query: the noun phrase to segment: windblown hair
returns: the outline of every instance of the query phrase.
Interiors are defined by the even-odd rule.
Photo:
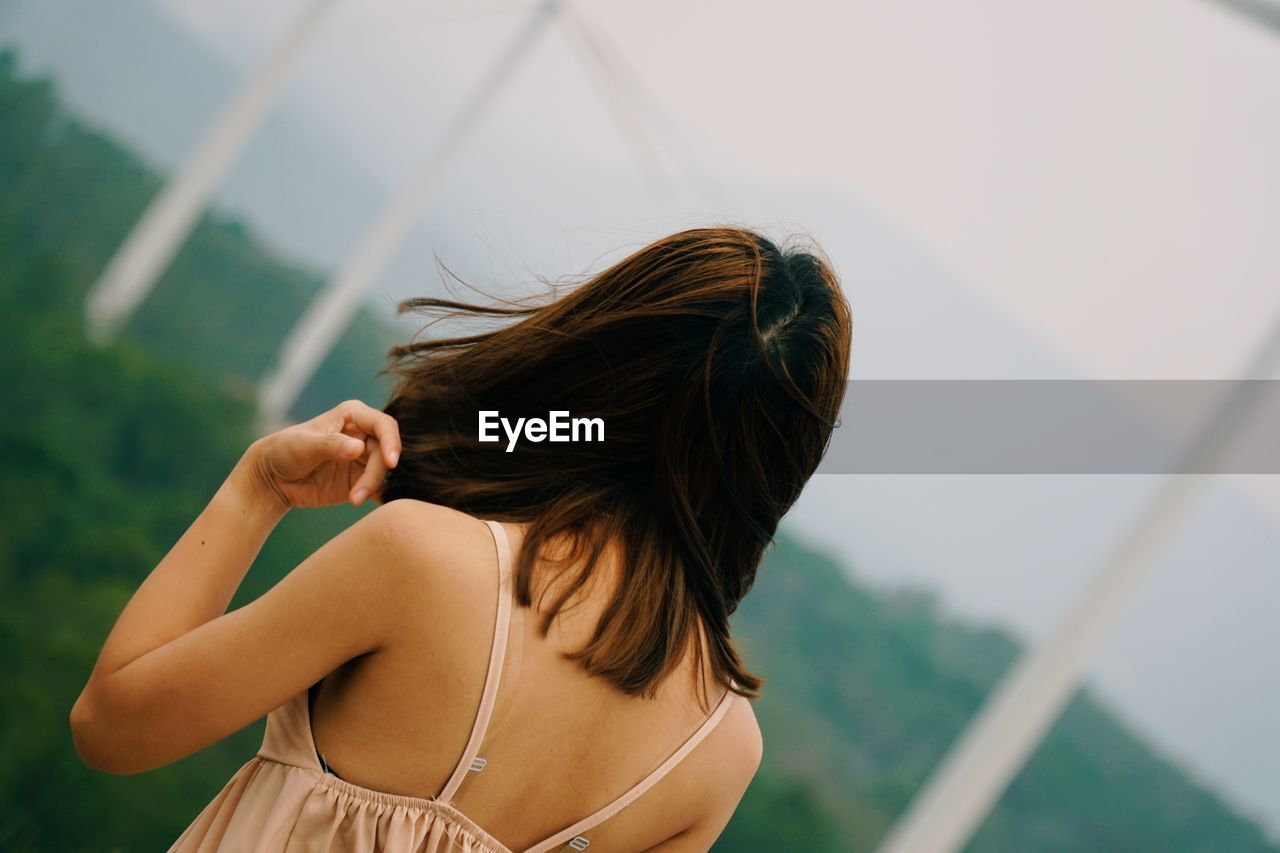
[[[816,247],[782,247],[752,231],[731,226],[682,231],[639,250],[559,298],[532,303],[470,304],[449,299],[415,298],[400,303],[399,312],[515,319],[495,330],[392,347],[387,369],[399,378],[386,409],[399,423],[404,451],[383,487],[383,502],[409,497],[441,504],[480,517],[530,524],[514,572],[518,604],[530,608],[538,586],[541,635],[574,594],[585,587],[608,542],[617,539],[623,556],[621,579],[587,645],[568,656],[630,695],[652,696],[692,643],[702,672],[701,622],[716,679],[754,699],[764,682],[747,670],[731,637],[729,618],[754,581],[766,547],[826,450],[843,399],[852,337],[849,310],[832,267]],[[522,443],[509,453],[505,442],[479,442],[478,411],[497,410],[504,418],[543,417],[556,409],[605,421],[604,442]],[[534,576],[539,556],[553,540],[571,543],[553,601]]]

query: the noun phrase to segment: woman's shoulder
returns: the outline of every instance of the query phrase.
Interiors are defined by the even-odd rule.
[[[388,544],[410,544],[422,547],[448,548],[460,539],[466,544],[474,545],[480,534],[488,535],[481,519],[450,507],[412,498],[399,498],[378,506],[361,519],[360,523],[366,525]]]
[[[412,498],[399,498],[375,508],[358,522],[368,528],[370,533],[389,546],[409,547],[419,557],[424,550],[430,554],[456,554],[459,548],[474,550],[493,540],[482,519],[450,507]],[[493,551],[490,543],[485,550]]]
[[[654,849],[671,850],[704,850],[709,848],[726,826],[758,770],[763,754],[763,741],[751,701],[735,695],[724,716],[711,734],[675,769],[673,785],[665,795],[674,802],[697,802],[698,810],[691,823],[675,839]]]
[[[412,602],[415,614],[421,616],[423,606],[455,610],[473,600],[483,601],[497,593],[497,574],[493,536],[481,519],[448,507],[410,498],[400,498],[379,506],[361,518],[353,527],[363,528],[361,535],[367,545],[368,560],[379,565],[379,574],[385,576],[389,573],[393,581],[387,595],[404,603]]]
[[[738,695],[734,701],[733,706],[727,714],[726,723],[738,748],[737,753],[741,772],[748,780],[753,776],[761,761],[763,753],[763,737],[751,701]]]
[[[721,737],[716,749],[715,764],[726,783],[724,793],[731,798],[734,806],[742,795],[757,771],[763,757],[763,738],[751,701],[740,695],[735,695],[717,729]]]

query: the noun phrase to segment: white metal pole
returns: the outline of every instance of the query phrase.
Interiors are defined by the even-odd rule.
[[[587,21],[578,7],[566,3],[563,18],[571,32],[612,83],[623,100],[629,101],[635,112],[648,112],[649,120],[641,124],[656,140],[660,129],[667,140],[661,145],[671,160],[680,160],[686,179],[698,188],[705,198],[717,208],[737,206],[723,186],[717,181],[713,170],[707,168],[660,102],[646,86],[643,78],[627,60],[623,53],[605,31]],[[639,140],[631,137],[626,127],[621,127],[624,137],[637,153],[643,164],[647,150],[639,151]],[[655,176],[661,173],[650,169]]]
[[[365,292],[378,277],[416,221],[453,155],[493,101],[554,16],[560,0],[543,0],[468,99],[430,155],[367,235],[340,271],[311,302],[281,348],[278,366],[264,379],[259,389],[260,430],[269,431],[285,423],[290,409],[322,361],[340,337],[359,308]]]
[[[667,183],[667,175],[651,139],[650,131],[638,117],[633,104],[628,104],[631,95],[620,83],[608,62],[607,57],[585,24],[578,17],[573,7],[566,3],[563,8],[560,20],[570,38],[570,45],[577,45],[582,57],[580,64],[584,73],[596,88],[603,107],[616,126],[622,141],[634,158],[643,177],[654,189],[663,189]],[[595,62],[595,70],[587,63]]]
[[[1209,471],[1251,415],[1261,393],[1255,383],[1236,383],[1185,453],[1176,470],[1165,479],[1123,533],[1054,631],[1036,647],[1022,654],[996,688],[879,847],[877,853],[954,853],[966,844],[1074,694],[1093,655],[1124,612],[1138,588],[1213,477],[1209,474],[1178,473]],[[1280,364],[1280,324],[1278,320],[1247,366],[1242,379],[1271,379]]]
[[[183,165],[173,174],[144,212],[86,296],[86,312],[90,337],[101,343],[111,339],[144,300],[193,229],[213,192],[277,97],[292,68],[319,31],[321,22],[337,0],[308,0],[267,60],[225,109]]]

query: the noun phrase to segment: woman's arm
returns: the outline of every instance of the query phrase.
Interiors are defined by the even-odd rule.
[[[264,493],[251,478],[252,447],[217,491],[211,501],[133,595],[106,640],[89,683],[115,673],[142,656],[223,614],[265,541],[288,509],[276,496]]]
[[[110,633],[87,684],[72,710],[71,723],[78,750],[89,764],[117,772],[135,772],[180,758],[248,724],[352,657],[374,649],[381,638],[376,598],[385,593],[386,554],[368,571],[371,551],[386,543],[386,514],[376,510],[320,549],[266,595],[229,615],[224,611],[268,535],[291,506],[334,504],[347,495],[357,505],[376,491],[388,468],[397,462],[399,442],[393,419],[358,403],[349,402],[312,421],[255,441],[199,516],[132,597]]]

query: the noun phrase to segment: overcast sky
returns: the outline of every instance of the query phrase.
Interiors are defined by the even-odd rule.
[[[838,188],[911,236],[955,276],[1030,329],[1081,375],[1118,379],[1228,378],[1237,375],[1267,330],[1280,322],[1280,241],[1272,236],[1280,217],[1280,86],[1280,39],[1260,25],[1207,0],[1150,0],[1037,4],[990,0],[961,4],[662,2],[599,1],[573,8],[608,36],[696,153],[729,186],[743,178]],[[386,181],[404,180],[440,132],[442,110],[456,107],[536,3],[377,0],[356,4],[337,1],[325,35],[300,72],[294,93]],[[572,43],[558,30],[550,32],[504,94],[472,148],[478,160],[511,137],[555,155],[636,174],[635,158],[599,101]],[[233,61],[256,63],[302,4],[297,0],[234,0],[197,4],[158,0]],[[1240,480],[1280,520],[1280,485],[1275,477]]]
[[[1230,377],[1267,324],[1280,317],[1280,241],[1271,238],[1280,217],[1280,86],[1280,42],[1260,26],[1204,0],[1090,0],[1062,5],[986,0],[960,4],[665,2],[596,1],[578,10],[605,29],[701,153],[721,174],[838,185],[921,239],[948,266],[1052,341],[1088,374],[1119,378]],[[450,104],[460,98],[532,4],[375,0],[338,6],[325,43],[301,74],[308,100],[322,102],[340,131],[384,176],[399,178],[438,132],[440,115],[414,111],[414,103]],[[607,123],[574,56],[558,42],[533,56],[488,126],[518,128],[521,140],[549,139],[561,153],[631,169],[628,151]],[[299,3],[295,0],[228,0],[198,4],[164,0],[167,6],[239,59],[257,58]]]

